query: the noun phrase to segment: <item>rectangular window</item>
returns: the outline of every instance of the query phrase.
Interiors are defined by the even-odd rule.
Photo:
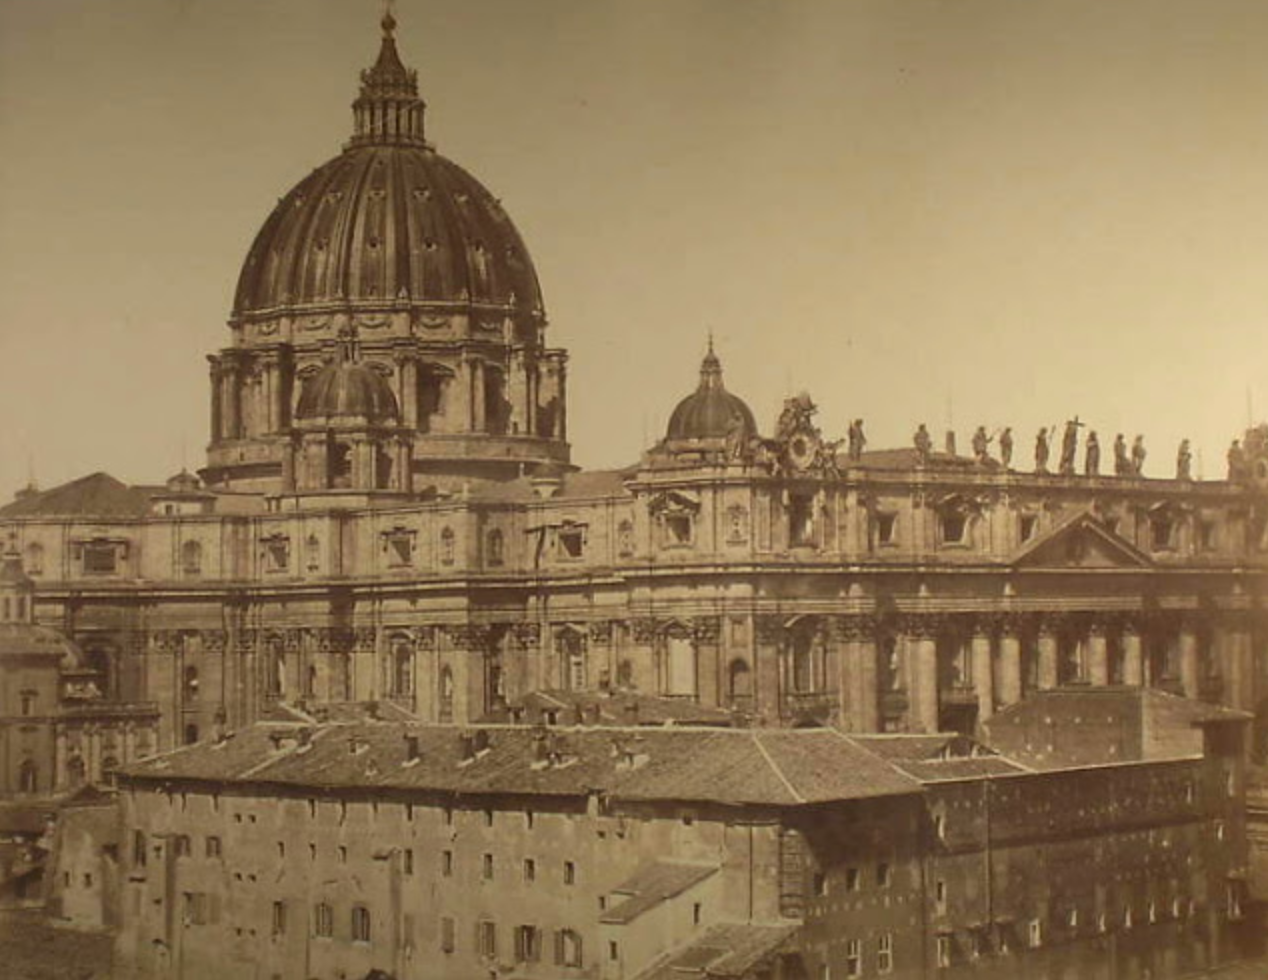
[[[951,936],[937,936],[937,965],[941,968],[945,968],[951,966]]]
[[[1022,514],[1019,518],[1019,537],[1021,542],[1029,542],[1034,536],[1037,524],[1037,515],[1031,514]]]
[[[177,835],[174,840],[174,852],[176,857],[188,857],[191,853],[191,838],[187,835]]]
[[[483,855],[482,864],[482,875],[485,880],[491,880],[494,876],[494,859],[492,854],[487,853]]]
[[[443,877],[451,877],[453,874],[453,852],[449,850],[444,850],[441,855],[441,873]]]
[[[441,920],[441,948],[443,953],[453,953],[455,949],[455,923],[453,918],[444,916]]]
[[[619,946],[618,942],[613,940],[608,942],[608,948],[609,960],[614,962],[619,960]]]
[[[947,886],[945,880],[940,880],[935,881],[935,898],[936,910],[938,914],[942,915],[946,914],[947,908]]]
[[[812,883],[812,892],[815,897],[825,897],[828,891],[826,875],[820,871],[813,874]]]
[[[877,971],[881,974],[887,974],[893,971],[893,937],[891,933],[886,933],[877,938]]]
[[[93,541],[84,544],[82,549],[83,567],[85,574],[112,574],[117,571],[118,551],[114,543]]]
[[[485,920],[477,923],[477,948],[480,956],[488,958],[497,957],[496,926],[494,922]]]
[[[412,849],[405,849],[403,852],[403,873],[406,875],[414,875],[414,853]]]
[[[523,860],[523,878],[525,882],[535,882],[536,870],[535,860],[531,858]]]
[[[272,905],[272,915],[271,932],[272,936],[277,937],[285,935],[286,929],[286,906],[284,902],[280,901],[275,901]]]
[[[339,864],[347,864],[347,847],[342,845],[337,848],[337,860]]]
[[[516,960],[522,962],[536,962],[540,960],[541,948],[541,933],[538,927],[531,925],[521,925],[516,928],[514,936]]]
[[[802,495],[794,494],[790,496],[788,508],[789,532],[789,544],[794,547],[814,545],[815,541],[815,499],[813,495]]]
[[[846,942],[845,957],[846,977],[855,978],[862,976],[862,944],[860,939],[851,939]]]
[[[689,514],[681,513],[665,514],[664,520],[665,532],[665,542],[667,546],[687,546],[692,543],[693,517]]]
[[[896,521],[897,515],[892,513],[881,513],[876,516],[877,541],[881,545],[890,545],[895,543],[896,537]]]
[[[1031,948],[1036,948],[1042,945],[1042,925],[1039,919],[1034,919],[1029,922],[1028,931],[1028,941]]]
[[[574,862],[565,860],[563,868],[563,882],[566,886],[575,884],[576,878],[576,870]]]
[[[861,876],[858,867],[847,867],[845,874],[845,888],[847,892],[856,892],[860,890],[861,886]]]
[[[967,523],[965,515],[957,512],[943,514],[941,521],[942,541],[946,544],[961,544],[965,542],[965,538]]]
[[[371,919],[369,909],[364,906],[358,905],[353,907],[351,918],[351,937],[354,942],[363,942],[367,943],[371,941]]]
[[[319,903],[314,909],[314,935],[320,938],[329,938],[333,936],[333,910],[331,906],[325,903]]]
[[[146,838],[144,832],[139,830],[135,830],[133,836],[133,865],[136,867],[145,867],[147,859],[146,846]]]

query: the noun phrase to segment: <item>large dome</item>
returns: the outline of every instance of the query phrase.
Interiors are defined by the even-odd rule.
[[[243,266],[235,293],[234,319],[293,309],[404,300],[416,303],[513,305],[529,313],[543,308],[537,277],[522,239],[496,198],[470,174],[438,153],[423,139],[423,101],[418,97],[415,73],[403,67],[396,50],[390,17],[384,20],[383,44],[376,64],[362,75],[362,93],[354,105],[356,131],[343,153],[316,169],[280,200],[256,237]]]
[[[306,177],[280,201],[258,234],[242,268],[235,297],[234,316],[333,303],[403,299],[425,302],[517,304],[531,311],[543,307],[537,277],[520,236],[495,198],[469,173],[429,148],[404,145],[353,145]]]

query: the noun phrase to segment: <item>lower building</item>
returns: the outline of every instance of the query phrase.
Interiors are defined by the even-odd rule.
[[[1244,714],[1225,712],[1198,721],[1199,748],[1099,765],[1035,769],[959,735],[850,735],[835,729],[451,726],[368,721],[314,725],[265,723],[125,767],[119,776],[123,850],[117,957],[131,976],[219,977],[242,969],[276,978],[360,978],[375,970],[396,978],[601,978],[605,980],[844,977],[1166,977],[1235,959],[1245,948]],[[1157,723],[1188,731],[1193,719],[1154,713]]]

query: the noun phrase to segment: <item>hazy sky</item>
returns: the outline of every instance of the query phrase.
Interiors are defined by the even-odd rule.
[[[826,435],[843,435],[849,418],[864,417],[872,446],[905,445],[920,420],[939,433],[952,417],[964,449],[973,426],[1012,424],[1024,460],[1036,429],[1079,414],[1109,443],[1117,431],[1145,433],[1151,474],[1170,474],[1178,439],[1190,435],[1210,477],[1221,476],[1227,441],[1268,409],[1268,9],[1263,0],[629,0],[398,0],[399,46],[428,100],[428,137],[500,196],[533,253],[551,317],[550,341],[572,351],[570,421],[575,460],[586,467],[626,464],[659,435],[676,400],[694,388],[708,330],[714,331],[729,388],[746,398],[767,431],[787,394],[810,390]],[[102,468],[128,481],[153,481],[202,464],[210,412],[205,354],[229,341],[225,322],[241,260],[274,202],[348,138],[358,70],[374,61],[380,4],[364,0],[0,0],[0,500],[25,481],[29,457],[44,487]]]

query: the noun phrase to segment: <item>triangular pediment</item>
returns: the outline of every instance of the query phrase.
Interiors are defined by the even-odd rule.
[[[1084,512],[1061,524],[1034,540],[1023,545],[1014,555],[1010,563],[1017,568],[1078,569],[1140,569],[1153,567],[1150,558],[1125,539],[1111,532],[1092,514]]]

